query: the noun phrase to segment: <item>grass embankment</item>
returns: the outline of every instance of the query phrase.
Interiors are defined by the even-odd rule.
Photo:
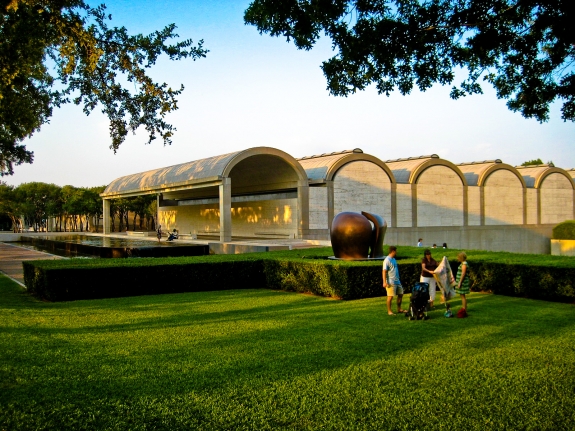
[[[415,429],[476,430],[495,429],[518,430],[571,430],[575,421],[575,322],[573,305],[483,294],[470,294],[468,319],[445,319],[440,309],[432,312],[429,321],[411,322],[401,316],[385,316],[383,297],[351,301],[335,301],[320,297],[267,290],[235,290],[54,303],[41,302],[22,292],[16,284],[0,275],[0,430],[254,430],[358,430]]]

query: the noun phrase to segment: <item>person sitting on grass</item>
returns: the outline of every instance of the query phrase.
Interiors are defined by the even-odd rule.
[[[462,309],[466,311],[462,313],[466,315],[467,311],[467,304],[466,295],[470,293],[469,273],[466,253],[460,252],[457,257],[457,258],[460,263],[457,273],[456,278],[456,282],[457,284],[455,289],[456,293],[460,295],[462,300]]]
[[[388,256],[384,259],[382,272],[383,286],[386,290],[387,294],[387,307],[388,315],[396,315],[392,311],[391,306],[394,296],[397,296],[397,313],[405,313],[406,310],[401,309],[401,305],[403,294],[403,288],[400,281],[398,267],[395,258],[397,250],[395,246],[390,246]]]

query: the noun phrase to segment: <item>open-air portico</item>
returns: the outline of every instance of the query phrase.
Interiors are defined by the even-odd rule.
[[[231,241],[232,236],[248,236],[299,238],[304,237],[309,226],[308,211],[309,197],[307,176],[300,164],[291,156],[283,151],[267,147],[258,147],[122,177],[113,181],[101,195],[104,201],[104,234],[110,234],[110,200],[154,193],[158,200],[158,223],[168,230],[175,228],[182,233],[217,236],[221,242]]]

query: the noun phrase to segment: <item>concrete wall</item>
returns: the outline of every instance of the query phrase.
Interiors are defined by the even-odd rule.
[[[428,168],[420,175],[417,181],[417,226],[462,226],[464,221],[463,212],[463,195],[464,189],[461,179],[458,174],[448,167],[439,165],[435,165]]]
[[[297,234],[297,198],[268,200],[245,202],[232,202],[231,208],[232,222],[232,235],[237,236],[268,238],[275,238],[279,237],[292,238]],[[208,233],[219,233],[220,228],[219,205],[215,203],[206,204],[159,207],[159,221],[164,231],[169,231],[175,228],[181,233],[186,234],[190,233],[201,235]]]
[[[449,227],[399,228],[388,228],[385,239],[385,244],[416,246],[417,238],[423,238],[424,246],[430,248],[434,242],[439,246],[445,241],[449,248],[466,249],[475,249],[495,251],[504,251],[522,253],[550,254],[550,241],[553,225],[526,226],[506,225],[504,226],[483,226]],[[441,257],[439,248],[434,254]]]
[[[391,182],[385,171],[375,164],[367,161],[354,161],[346,164],[338,170],[333,179],[334,195],[334,214],[346,211],[359,212],[363,211],[380,215],[384,217],[388,223],[393,223],[391,211]]]
[[[569,219],[573,219],[573,188],[567,177],[558,173],[551,173],[543,181],[540,188],[541,204],[541,224],[552,223],[556,224]]]
[[[486,179],[484,187],[485,225],[523,224],[523,186],[520,180],[511,172],[507,170],[501,169],[495,171]]]

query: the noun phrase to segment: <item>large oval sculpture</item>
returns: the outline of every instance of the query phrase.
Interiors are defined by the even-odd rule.
[[[330,233],[332,246],[334,253],[334,257],[342,259],[364,259],[368,257],[373,231],[371,224],[367,218],[360,214],[352,212],[343,212],[336,215],[333,220]]]
[[[335,259],[353,260],[374,259],[379,259],[383,258],[383,242],[387,226],[387,224],[381,216],[363,212],[360,214],[353,212],[343,212],[336,215],[333,219],[330,234]]]

